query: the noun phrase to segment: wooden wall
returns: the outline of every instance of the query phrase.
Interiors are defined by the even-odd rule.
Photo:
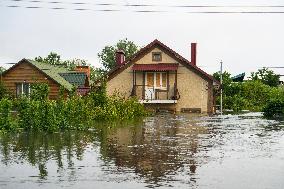
[[[34,82],[43,83],[47,83],[49,86],[49,99],[56,99],[58,98],[59,90],[60,86],[54,81],[49,78],[44,74],[38,70],[33,66],[29,63],[25,62],[22,62],[17,65],[2,76],[2,80],[5,87],[9,90],[12,95],[16,96],[16,83],[22,83],[25,81],[28,83],[36,83]]]

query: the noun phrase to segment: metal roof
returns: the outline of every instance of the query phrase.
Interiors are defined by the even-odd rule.
[[[132,68],[133,70],[138,71],[174,71],[178,69],[178,63],[160,63],[156,64],[134,64]]]
[[[87,78],[86,73],[79,72],[76,72],[72,73],[59,73],[60,77],[61,76],[66,80],[73,85],[78,86],[76,87],[81,87],[85,86],[86,76]]]

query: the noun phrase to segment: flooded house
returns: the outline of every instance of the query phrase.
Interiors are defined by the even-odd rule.
[[[125,55],[123,51],[116,51],[116,67],[109,72],[106,86],[108,95],[111,95],[117,92],[128,97],[134,96],[138,98],[139,102],[145,104],[146,107],[157,109],[164,109],[183,112],[213,112],[214,99],[213,88],[215,86],[220,86],[218,81],[197,66],[197,43],[191,43],[191,60],[188,60],[180,55],[163,43],[156,39],[136,53],[136,54],[129,59],[125,60]]]
[[[31,60],[27,59],[23,59],[15,64],[10,68],[1,74],[1,81],[8,90],[12,96],[17,97],[23,95],[29,95],[31,92],[31,85],[34,83],[47,83],[49,87],[49,92],[48,99],[58,99],[59,95],[60,88],[63,87],[66,94],[72,91],[74,86],[76,87],[77,93],[81,95],[85,95],[90,89],[89,85],[90,81],[90,66],[76,66],[75,70],[71,71],[66,68],[62,66],[56,65],[52,65]]]

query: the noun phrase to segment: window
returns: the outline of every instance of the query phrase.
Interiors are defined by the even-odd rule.
[[[167,88],[167,73],[165,72],[148,72],[146,75],[146,83],[147,87],[152,87],[156,88],[163,89]]]
[[[162,61],[162,53],[160,52],[153,52],[152,55],[152,61]]]
[[[30,93],[30,84],[28,83],[16,83],[16,96],[19,97],[23,95],[24,95],[28,96]]]

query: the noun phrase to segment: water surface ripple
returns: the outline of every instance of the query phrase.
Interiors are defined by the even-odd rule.
[[[261,113],[247,113],[239,115],[212,116],[185,114],[174,115],[168,114],[161,114],[132,122],[116,124],[98,124],[96,128],[89,131],[68,131],[55,133],[33,132],[12,133],[0,135],[0,188],[118,188],[180,188],[221,189],[263,189],[267,188],[278,189],[284,188],[284,121],[268,120],[263,118]]]

